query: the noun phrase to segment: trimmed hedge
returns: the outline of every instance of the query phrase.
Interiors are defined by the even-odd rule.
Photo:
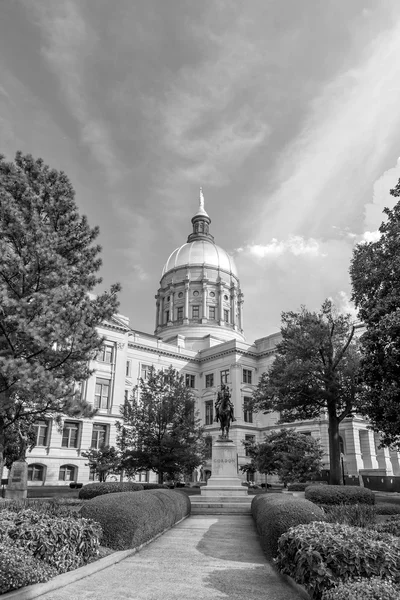
[[[107,494],[125,492],[142,491],[144,488],[142,484],[133,482],[100,482],[98,483],[93,483],[87,484],[80,489],[79,494],[79,499],[88,500],[93,498],[99,496]]]
[[[259,495],[254,497],[251,507],[253,517],[259,534],[262,547],[268,558],[272,558],[277,554],[278,546],[278,541],[281,535],[287,531],[292,527],[304,523],[309,523],[313,521],[325,521],[326,517],[323,511],[313,503],[307,500],[277,493],[278,494]]]
[[[400,592],[397,587],[391,581],[383,579],[379,577],[373,577],[371,578],[362,578],[344,583],[340,583],[335,587],[323,594],[322,600],[400,600]]]
[[[144,490],[161,489],[170,489],[168,488],[170,487],[165,484],[154,483],[142,482],[141,484]]]
[[[102,544],[115,550],[123,550],[137,547],[148,541],[186,516],[190,514],[190,499],[184,494],[169,490],[156,489],[129,493],[123,492],[95,497],[84,504],[81,515],[99,522],[103,530]]]
[[[0,595],[32,584],[46,582],[59,573],[56,568],[39,559],[35,558],[32,554],[20,547],[10,542],[10,540],[0,542]]]
[[[354,486],[350,486],[330,485],[326,486],[316,485],[311,485],[306,488],[305,493],[305,498],[319,505],[348,504],[355,504],[360,503],[373,505],[375,502],[375,494],[370,490],[362,487]]]
[[[287,488],[289,492],[296,491],[301,491],[301,492],[305,491],[306,487],[307,487],[313,484],[308,483],[298,482],[296,483],[294,483],[288,484]]]
[[[400,539],[386,533],[340,524],[316,522],[305,525],[300,525],[289,530],[279,539],[276,566],[282,573],[290,576],[299,584],[304,585],[313,600],[319,600],[324,592],[338,584],[359,577],[367,577],[379,576],[393,579],[398,585],[400,581]]]

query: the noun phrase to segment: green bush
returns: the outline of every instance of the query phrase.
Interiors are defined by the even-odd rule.
[[[256,524],[257,530],[260,536],[261,545],[268,558],[274,557],[277,553],[279,537],[293,526],[314,521],[325,521],[325,515],[323,511],[314,504],[304,499],[284,495],[278,494],[259,495],[255,496],[251,506],[252,514]]]
[[[388,533],[397,537],[400,537],[400,515],[396,515],[391,517],[384,521],[373,525],[371,529],[378,532]]]
[[[185,494],[169,490],[156,489],[131,493],[122,493],[108,494],[96,497],[85,503],[82,509],[82,516],[95,520],[100,523],[103,531],[102,544],[115,550],[123,550],[137,547],[151,539],[190,513],[190,500]]]
[[[306,488],[305,493],[305,498],[319,505],[346,504],[355,504],[360,503],[372,505],[375,504],[375,496],[373,492],[366,488],[355,486],[350,486],[330,485],[326,486],[316,485],[311,485]]]
[[[400,504],[382,503],[378,502],[376,505],[376,513],[379,515],[399,515],[400,513]]]
[[[154,483],[150,483],[144,482],[140,484],[142,485],[144,490],[161,489],[169,489],[168,485],[164,484]]]
[[[142,484],[133,482],[97,482],[93,483],[87,484],[80,489],[78,498],[84,500],[88,500],[98,496],[113,493],[128,492],[141,491],[144,489]]]
[[[40,513],[44,513],[50,516],[59,517],[68,517],[79,518],[82,501],[78,499],[61,499],[54,498],[50,500],[29,499],[21,500],[14,500],[0,508],[0,510],[7,510],[18,513],[28,508]]]
[[[326,520],[333,523],[338,523],[361,527],[367,527],[375,523],[376,517],[376,507],[369,504],[341,504],[339,505],[326,505],[323,507],[326,515]]]
[[[318,600],[322,597],[322,593],[341,582],[358,577],[367,577],[379,576],[388,578],[392,577],[396,584],[400,583],[400,539],[389,534],[341,524],[316,522],[305,525],[300,525],[291,529],[279,539],[276,566],[281,572],[290,576],[298,583],[305,587],[314,600]]]
[[[47,581],[57,575],[57,569],[39,559],[35,558],[32,554],[7,540],[0,543],[0,594],[1,594],[33,584]]]
[[[34,557],[57,569],[59,574],[79,567],[87,563],[92,558],[98,554],[99,545],[102,532],[98,523],[84,519],[79,519],[67,517],[55,517],[29,509],[25,509],[19,512],[7,511],[0,512],[0,542],[5,543],[10,543],[23,549]]]
[[[349,581],[344,583],[340,583],[335,587],[325,592],[322,597],[322,600],[400,600],[400,593],[397,587],[391,581],[383,579],[379,577],[373,577],[371,578],[363,578]]]

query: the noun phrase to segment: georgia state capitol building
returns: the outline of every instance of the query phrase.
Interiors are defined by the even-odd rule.
[[[135,330],[128,318],[118,314],[99,328],[99,333],[106,339],[103,348],[91,366],[96,372],[82,385],[82,396],[98,410],[94,419],[65,419],[62,433],[51,420],[43,420],[36,425],[36,445],[27,456],[29,485],[64,485],[72,481],[86,483],[92,478],[81,451],[99,447],[103,444],[115,445],[116,435],[115,421],[121,418],[120,408],[142,376],[146,380],[150,367],[165,368],[171,365],[185,376],[186,385],[192,389],[206,437],[209,459],[193,475],[193,480],[209,478],[211,471],[211,448],[213,441],[219,434],[219,424],[214,421],[214,402],[221,385],[226,383],[230,388],[236,421],[231,425],[230,436],[237,446],[239,466],[249,462],[242,441],[252,439],[260,443],[269,431],[280,428],[277,414],[256,414],[251,411],[249,401],[261,375],[269,368],[274,359],[274,349],[280,338],[280,332],[260,338],[251,343],[246,342],[243,327],[243,296],[237,269],[232,257],[216,244],[210,230],[211,220],[205,209],[203,195],[201,190],[198,210],[191,220],[192,230],[186,242],[172,252],[165,263],[156,295],[155,334]],[[370,474],[400,475],[400,454],[386,449],[378,449],[378,440],[361,417],[353,417],[343,421],[340,428],[342,452],[347,473],[356,476],[360,470]],[[328,422],[322,414],[319,419],[292,423],[285,426],[320,439],[325,450],[324,465],[329,469]],[[155,473],[137,473],[136,480],[156,480]],[[256,473],[254,479],[257,484],[265,480],[264,475]],[[244,481],[247,476],[239,471]]]

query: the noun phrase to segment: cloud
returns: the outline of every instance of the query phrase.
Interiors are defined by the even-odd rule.
[[[334,304],[338,311],[338,312],[346,314],[350,314],[353,320],[358,321],[357,310],[348,293],[342,290],[330,298]]]
[[[243,248],[237,248],[235,252],[244,252],[256,258],[277,257],[287,253],[297,256],[302,255],[312,257],[325,255],[321,250],[321,245],[317,240],[312,238],[306,239],[300,236],[291,236],[286,240],[279,241],[274,237],[271,242],[265,245],[259,244],[252,244],[248,245]]]
[[[371,231],[373,232],[368,231],[364,232],[360,241],[366,243],[371,242],[375,242],[379,240],[381,236],[379,230]]]

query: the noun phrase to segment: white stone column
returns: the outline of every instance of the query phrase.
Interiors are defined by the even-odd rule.
[[[185,293],[184,300],[184,323],[188,325],[189,319],[189,281],[185,281],[185,288],[184,295]]]
[[[360,469],[364,469],[364,464],[362,459],[360,443],[359,430],[355,428],[353,423],[349,422],[350,423],[346,423],[345,435],[346,443],[346,460],[348,472],[351,475],[357,475]]]
[[[400,452],[395,451],[391,451],[390,454],[393,472],[394,477],[395,476],[399,476],[400,474]]]
[[[235,328],[236,324],[236,290],[234,286],[232,286],[231,289],[231,320],[230,318],[231,323]]]
[[[238,300],[238,324],[239,330],[243,331],[243,294],[242,294],[239,289]]]
[[[169,315],[169,319],[172,323],[175,319],[174,316],[174,288],[172,285],[169,292],[170,296]]]
[[[390,456],[390,452],[387,447],[379,448],[380,438],[379,434],[375,434],[376,452],[377,459],[378,463],[380,469],[386,470],[386,475],[393,475],[393,470],[391,461]]]
[[[160,303],[159,296],[157,295],[155,296],[156,302],[156,312],[155,329],[157,330],[158,327],[160,323]]]
[[[219,323],[221,326],[224,322],[223,313],[223,300],[224,290],[223,283],[219,281],[218,286],[218,310],[219,314],[218,317]]]
[[[377,459],[375,446],[374,435],[373,431],[367,429],[359,431],[360,437],[360,443],[362,456],[364,464],[364,469],[378,469],[379,467]]]
[[[203,280],[202,285],[202,322],[206,322],[208,316],[207,315],[207,280]]]

